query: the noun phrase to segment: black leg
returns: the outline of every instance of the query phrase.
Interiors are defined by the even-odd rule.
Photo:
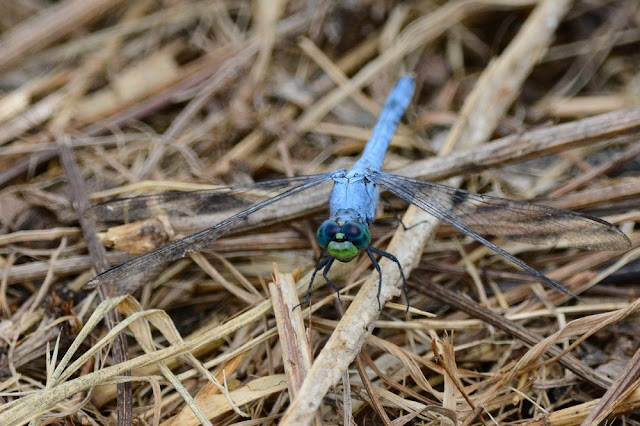
[[[387,258],[396,263],[399,269],[403,282],[403,288],[405,295],[407,304],[406,311],[407,313],[410,307],[409,302],[409,297],[408,284],[404,274],[403,269],[400,263],[397,258],[393,255],[389,253],[371,246],[366,249],[371,259],[372,255],[368,252],[370,251],[379,255]],[[374,265],[380,273],[379,267],[375,261]],[[378,293],[378,298],[380,294],[380,287]]]
[[[394,216],[396,221],[399,222],[405,231],[409,229],[403,222],[400,216],[396,210],[394,208],[390,202],[384,195],[380,195],[380,197],[387,206],[391,211]]]
[[[381,294],[382,282],[382,273],[379,265],[372,252],[373,247],[369,246],[370,247],[367,247],[366,251],[372,263],[377,271],[379,275],[379,282],[377,294],[377,299],[379,307],[380,312],[381,311],[380,294]]]
[[[333,262],[334,258],[328,255],[318,263],[315,268],[312,274],[310,281],[304,300],[293,308],[294,310],[304,304],[307,304],[309,301],[313,283],[315,279],[316,275],[322,268],[326,266],[330,266]],[[331,286],[335,288],[335,287],[331,282]],[[327,274],[325,270],[324,274]]]
[[[394,208],[388,199],[384,195],[380,195],[381,200],[384,202],[391,211],[395,218],[395,221],[399,223],[403,227],[404,231],[409,230],[417,226],[428,222],[427,220],[419,222],[410,226],[406,225],[402,220],[401,216]],[[455,199],[459,200],[461,196],[456,196],[459,197]],[[457,202],[459,203],[464,202],[464,200]],[[455,205],[458,203],[453,203]]]
[[[335,259],[334,258],[329,256],[329,259],[323,271],[323,276],[332,289],[335,291],[339,302],[342,303],[339,293],[339,288],[328,278],[327,274],[329,271]]]

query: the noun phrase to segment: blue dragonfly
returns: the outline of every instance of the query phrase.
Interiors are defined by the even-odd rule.
[[[338,290],[327,276],[334,261],[349,262],[361,252],[365,252],[380,275],[378,296],[382,285],[382,276],[375,255],[386,257],[398,265],[404,285],[404,293],[408,296],[407,284],[400,262],[392,254],[372,246],[369,227],[373,222],[381,188],[415,205],[464,234],[485,245],[540,280],[575,298],[572,292],[490,241],[486,236],[495,236],[535,244],[544,244],[563,241],[570,246],[586,249],[613,250],[630,248],[630,240],[613,225],[597,217],[532,203],[475,193],[444,185],[397,175],[381,171],[383,161],[391,139],[413,95],[414,83],[412,76],[404,76],[398,81],[388,97],[361,156],[350,170],[341,169],[333,172],[280,179],[213,190],[178,192],[113,200],[98,204],[89,209],[88,215],[104,221],[127,216],[129,220],[144,218],[155,213],[192,215],[235,208],[245,208],[206,229],[199,231],[120,264],[96,276],[87,283],[86,288],[92,288],[107,282],[118,282],[128,277],[151,271],[161,265],[202,249],[243,222],[250,215],[277,202],[331,181],[333,185],[329,201],[329,218],[321,224],[316,233],[317,241],[323,251],[323,256],[314,269],[304,303],[308,300],[314,279],[319,270],[333,290]]]

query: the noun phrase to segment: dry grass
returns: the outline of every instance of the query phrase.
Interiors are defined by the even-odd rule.
[[[640,389],[638,251],[640,122],[640,8],[635,0],[589,1],[540,0],[374,1],[140,1],[68,0],[59,2],[8,2],[0,4],[0,277],[2,402],[0,424],[196,424],[466,424],[591,425],[609,418],[609,424],[640,424]],[[294,310],[307,288],[316,257],[315,228],[326,215],[326,189],[257,213],[206,251],[150,272],[143,278],[83,292],[82,286],[97,273],[130,257],[212,223],[212,216],[181,219],[161,215],[121,226],[98,225],[81,214],[92,203],[111,197],[201,189],[332,170],[350,165],[367,140],[373,120],[396,77],[413,72],[419,89],[391,145],[386,170],[520,199],[536,198],[554,206],[594,213],[619,226],[634,243],[629,252],[587,252],[559,246],[541,248],[497,240],[500,245],[582,296],[581,302],[542,287],[493,252],[438,225],[422,211],[390,200],[407,224],[428,222],[405,231],[392,226],[393,213],[383,205],[373,242],[398,256],[409,278],[411,310],[405,314],[395,263],[383,262],[382,314],[376,303],[378,276],[366,258],[334,266],[331,277],[341,286],[341,300],[319,279],[310,304]]]

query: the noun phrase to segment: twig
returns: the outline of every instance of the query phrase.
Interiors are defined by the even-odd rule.
[[[435,283],[428,281],[427,277],[416,277],[420,282],[428,282],[428,285],[415,286],[414,289],[433,298],[458,309],[493,326],[510,334],[529,345],[533,346],[541,342],[543,338],[515,322],[505,318],[486,308],[474,301],[463,297]],[[612,381],[598,373],[570,354],[565,354],[558,362],[584,380],[603,389],[608,389]],[[547,351],[551,356],[557,356],[564,351],[553,344]]]
[[[629,395],[637,389],[640,384],[640,380],[638,380],[640,376],[640,349],[638,349],[633,357],[628,363],[625,369],[619,373],[618,377],[593,409],[580,425],[586,426],[599,424],[607,418],[612,412],[617,404],[625,400]]]
[[[117,7],[122,0],[67,0],[53,6],[18,25],[4,35],[0,41],[0,74],[33,53],[66,36],[110,9]]]
[[[302,315],[302,309],[293,309],[300,304],[293,279],[290,274],[280,274],[274,263],[274,282],[268,283],[282,349],[284,367],[287,379],[290,394],[292,398],[296,396],[299,388],[312,364],[311,349],[307,340]]]
[[[70,140],[66,137],[60,135],[57,139],[59,146],[59,154],[71,191],[74,208],[79,219],[84,238],[87,244],[93,267],[99,273],[106,271],[110,266],[107,260],[105,248],[97,238],[97,229],[94,221],[84,217],[84,212],[90,205],[88,196],[82,176],[70,146]],[[130,425],[132,421],[132,388],[131,381],[117,384],[118,425]],[[123,363],[128,360],[128,347],[125,334],[121,332],[114,341],[113,348],[113,356],[115,364]],[[113,282],[108,285],[99,287],[98,291],[102,300],[108,299],[114,291]],[[110,330],[120,321],[119,314],[115,311],[110,311],[107,316],[107,325]],[[131,372],[125,371],[124,375],[129,376]]]

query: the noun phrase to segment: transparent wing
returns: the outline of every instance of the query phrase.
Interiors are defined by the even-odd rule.
[[[527,202],[474,193],[440,184],[384,173],[371,173],[374,182],[405,200],[412,203],[461,231],[473,237],[477,234],[498,236],[513,240],[536,244],[542,244],[564,242],[573,247],[596,250],[628,248],[630,243],[627,237],[613,225],[599,218],[575,212]]]
[[[278,179],[244,185],[192,191],[168,192],[159,194],[107,200],[94,205],[85,211],[84,215],[102,223],[124,223],[142,220],[162,215],[169,217],[192,217],[216,214],[223,214],[245,208],[264,200],[278,195],[285,189],[300,185],[322,174]]]
[[[332,179],[336,172],[273,180],[254,184],[222,188],[211,191],[207,190],[181,193],[172,193],[114,200],[99,204],[87,210],[88,216],[104,220],[121,219],[124,212],[124,217],[138,219],[150,214],[199,214],[204,211],[211,212],[247,206],[251,206],[244,210],[219,222],[208,228],[166,245],[114,267],[95,277],[86,284],[84,288],[93,288],[106,282],[117,281],[152,269],[167,262],[184,257],[190,252],[198,251],[228,232],[242,220],[253,213],[283,199]]]
[[[387,173],[370,171],[368,176],[376,184],[408,202],[412,203],[463,233],[486,245],[504,257],[553,286],[565,292],[569,291],[481,236],[492,235],[535,244],[565,242],[571,246],[587,249],[626,249],[630,247],[630,240],[613,225],[599,218],[543,205],[479,194],[443,185]]]

